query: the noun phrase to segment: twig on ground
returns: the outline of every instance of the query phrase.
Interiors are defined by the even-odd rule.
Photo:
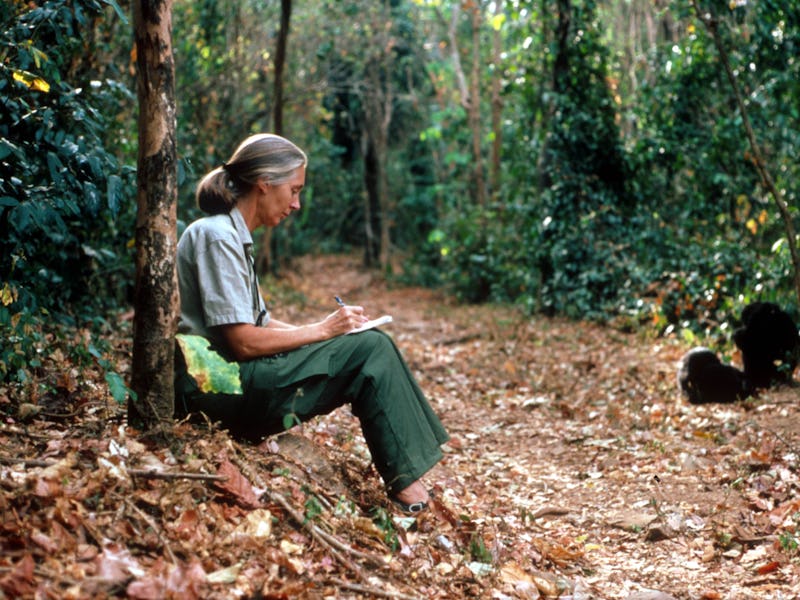
[[[367,595],[371,597],[383,597],[401,600],[419,600],[420,596],[411,596],[400,592],[378,589],[361,585],[338,580],[331,580],[334,584],[342,588]]]
[[[298,523],[309,531],[315,539],[334,551],[338,550],[367,561],[376,566],[385,566],[385,562],[379,558],[372,555],[361,552],[350,547],[345,544],[332,535],[306,519],[290,505],[288,501],[279,494],[269,491],[267,493],[270,500],[284,508],[292,517]],[[347,562],[353,565],[359,574],[363,574],[358,566],[348,560]]]
[[[127,473],[131,476],[152,479],[162,479],[166,480],[185,479],[196,480],[223,481],[227,478],[219,475],[178,471],[157,471],[153,469],[127,469]],[[8,464],[6,465],[20,464],[25,467],[46,468],[58,463],[52,460],[17,458],[0,455],[0,464]],[[87,470],[95,467],[88,465],[79,465]]]
[[[165,549],[173,565],[177,565],[178,562],[166,538],[162,536],[161,529],[149,515],[148,515],[137,506],[128,498],[122,497],[124,504],[136,512],[150,527],[154,532]],[[120,497],[119,495],[115,494],[116,496]]]
[[[141,469],[127,469],[128,474],[138,477],[154,479],[174,480],[177,479],[203,480],[210,481],[225,481],[226,477],[219,475],[176,471],[162,472],[153,470]]]
[[[246,477],[250,478],[253,482],[261,488],[267,490],[266,494],[272,502],[282,507],[298,524],[307,529],[313,538],[329,548],[336,558],[363,578],[366,578],[360,567],[345,557],[340,555],[339,551],[361,559],[377,566],[385,566],[384,561],[372,555],[361,552],[348,546],[320,527],[307,519],[299,512],[281,495],[270,490],[266,484],[257,472],[246,459],[247,453],[240,444],[233,442],[234,447],[242,458],[235,455],[232,459]]]

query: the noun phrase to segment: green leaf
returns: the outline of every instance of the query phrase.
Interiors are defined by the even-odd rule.
[[[4,159],[10,155],[14,149],[14,147],[12,143],[4,139],[0,139],[0,160]]]
[[[123,404],[128,396],[129,395],[133,398],[135,398],[135,393],[129,389],[120,375],[115,372],[110,371],[105,373],[105,379],[109,387],[109,391],[117,403]]]
[[[185,334],[178,334],[176,337],[187,365],[188,372],[195,380],[201,391],[208,393],[243,394],[238,364],[227,361],[210,347],[209,341],[201,336]]]
[[[287,430],[300,423],[296,415],[292,413],[287,413],[289,414],[284,415],[282,421],[283,426],[285,430]]]
[[[122,10],[118,3],[114,0],[104,0],[104,2],[112,7],[118,16],[125,25],[128,21],[126,13]]]

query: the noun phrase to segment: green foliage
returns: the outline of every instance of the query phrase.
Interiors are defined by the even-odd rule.
[[[663,331],[687,326],[697,333],[722,330],[747,302],[759,299],[775,301],[793,312],[798,302],[792,291],[792,271],[779,216],[759,182],[742,123],[711,39],[701,24],[691,18],[691,12],[677,12],[687,23],[686,33],[679,42],[666,44],[651,54],[652,77],[643,84],[636,120],[638,127],[630,152],[637,197],[663,218],[665,235],[658,254],[646,263],[659,275],[647,289],[656,299],[654,323]],[[792,124],[785,115],[797,113],[796,103],[784,93],[797,93],[797,66],[791,57],[796,47],[798,10],[785,3],[756,3],[741,5],[731,11],[727,4],[712,5],[741,87],[748,93],[748,111],[758,140],[770,157],[767,167],[785,193],[790,206],[796,205],[796,161],[791,158],[798,136],[797,120]]]
[[[120,15],[116,2],[81,1],[69,2],[61,0],[34,4],[6,3],[0,9],[0,161],[0,281],[6,290],[14,290],[12,302],[4,301],[0,323],[0,352],[8,359],[0,377],[22,379],[25,369],[38,366],[35,354],[37,323],[40,319],[59,320],[71,314],[89,315],[100,308],[114,307],[125,299],[132,280],[132,266],[128,249],[134,213],[132,204],[133,170],[120,167],[115,155],[104,146],[106,119],[101,112],[129,93],[117,81],[94,79],[89,60],[92,27],[104,14],[104,8],[110,6]]]
[[[788,532],[784,532],[779,535],[779,540],[781,548],[785,551],[791,554],[796,554],[798,547],[798,541],[794,534]]]
[[[108,392],[115,401],[122,403],[135,393],[127,387],[113,359],[112,347],[107,340],[110,329],[106,324],[100,324],[89,329],[47,320],[47,314],[29,315],[25,313],[14,315],[5,307],[0,306],[0,379],[8,384],[6,388],[12,401],[10,414],[14,414],[13,407],[20,402],[50,403],[57,402],[81,402],[88,395],[96,392],[93,382],[104,378],[108,386]]]
[[[92,81],[79,72],[75,62],[85,51],[83,31],[101,14],[102,3],[53,1],[15,14],[8,5],[2,9],[0,27],[2,62],[0,69],[0,98],[5,109],[0,114],[0,278],[15,285],[19,294],[13,310],[47,308],[53,315],[123,299],[131,274],[127,246],[131,234],[120,227],[131,223],[132,171],[120,168],[115,157],[104,148],[102,139],[105,120],[97,107],[104,105],[123,89],[110,82]],[[20,72],[31,73],[36,79],[19,78]]]
[[[615,113],[606,80],[606,71],[592,2],[575,3],[568,38],[579,40],[574,45],[554,46],[556,57],[548,67],[555,72],[556,90],[547,95],[549,106],[542,104],[540,96],[528,96],[531,114],[540,114],[547,134],[537,134],[529,119],[507,124],[506,139],[513,139],[506,166],[509,181],[499,193],[500,203],[490,207],[467,208],[452,206],[453,216],[441,220],[434,239],[439,251],[434,259],[448,275],[448,281],[462,298],[469,301],[518,301],[532,311],[558,312],[576,317],[601,318],[617,304],[620,295],[641,278],[624,221],[630,217],[626,161],[615,122]],[[539,151],[540,163],[530,160],[531,151]],[[533,142],[540,135],[543,142]]]
[[[685,3],[676,2],[674,16],[686,22],[681,38],[654,47],[647,57],[646,74],[623,107],[615,97],[595,2],[573,2],[569,34],[559,38],[557,12],[531,16],[530,26],[540,18],[542,31],[526,28],[521,15],[515,13],[505,41],[511,46],[508,68],[518,74],[516,87],[508,86],[507,122],[503,188],[497,191],[498,204],[488,207],[466,207],[454,201],[440,206],[443,214],[422,245],[413,272],[424,281],[435,281],[435,272],[466,301],[517,301],[530,310],[603,320],[624,316],[664,334],[684,330],[698,336],[731,334],[729,324],[745,304],[756,299],[775,301],[794,312],[797,301],[792,292],[793,271],[780,218],[761,188],[739,115],[712,42]],[[724,4],[715,5],[743,87],[748,91],[750,115],[771,158],[770,166],[796,216],[797,161],[791,158],[798,141],[797,115],[798,65],[791,57],[797,46],[799,10],[785,2],[749,3],[732,11]],[[549,55],[515,52],[513,44],[532,48],[538,43],[549,48]],[[433,128],[425,135],[436,140],[440,130]],[[540,84],[552,76],[551,87]]]
[[[19,312],[11,310],[16,291],[15,287],[6,282],[3,292],[6,299],[0,307],[0,381],[12,380],[23,382],[29,378],[29,369],[38,368],[41,364],[37,351],[40,347],[42,337],[37,324],[38,320],[36,315],[23,311]]]
[[[478,533],[474,533],[471,537],[469,545],[469,549],[470,559],[473,561],[488,564],[493,564],[493,558],[489,549],[487,548],[484,540]]]
[[[305,506],[304,524],[318,519],[324,512],[323,506],[318,498],[306,488],[304,488],[307,498],[304,506]]]
[[[400,546],[397,530],[391,514],[381,507],[374,507],[372,510],[372,518],[373,522],[384,535],[384,541],[391,551],[396,551]]]

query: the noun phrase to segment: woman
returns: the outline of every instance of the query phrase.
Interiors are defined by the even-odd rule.
[[[320,321],[298,327],[273,319],[267,310],[259,291],[253,266],[251,233],[260,226],[274,227],[300,207],[300,194],[305,182],[307,157],[297,146],[278,135],[262,134],[246,138],[226,164],[210,172],[201,180],[195,197],[201,209],[209,215],[188,226],[178,242],[178,271],[181,302],[180,333],[199,335],[208,340],[213,351],[238,364],[241,394],[204,393],[182,364],[176,374],[176,407],[187,412],[204,412],[213,420],[220,420],[233,434],[254,440],[283,430],[285,425],[328,413],[348,401],[357,416],[376,467],[384,481],[391,499],[404,511],[414,513],[426,509],[429,496],[419,478],[442,458],[440,445],[449,439],[391,339],[377,329],[343,336],[368,320],[362,306],[343,306]]]

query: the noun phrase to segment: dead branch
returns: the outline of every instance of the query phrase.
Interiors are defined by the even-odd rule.
[[[466,79],[461,63],[459,47],[457,41],[457,26],[461,8],[460,3],[456,2],[451,6],[451,18],[449,23],[448,23],[439,7],[435,7],[435,12],[439,20],[446,30],[448,37],[451,56],[457,84],[460,94],[461,105],[467,110],[470,105],[471,99]]]
[[[309,531],[314,539],[329,548],[336,558],[366,581],[367,577],[360,567],[341,554],[340,551],[369,562],[376,566],[385,566],[385,562],[380,558],[356,550],[348,546],[310,521],[304,518],[302,514],[295,510],[283,496],[268,490],[267,495],[271,501],[281,506],[296,522]]]
[[[158,479],[169,480],[182,479],[216,481],[223,481],[227,478],[223,476],[210,474],[176,471],[164,472],[160,472],[153,469],[127,469],[127,473],[131,476],[152,479]],[[0,464],[4,464],[8,465],[19,464],[26,468],[46,468],[57,464],[56,461],[50,460],[18,458],[0,455]],[[94,467],[88,465],[81,465],[81,468],[90,469]]]
[[[173,565],[177,565],[178,562],[167,540],[161,535],[161,529],[153,520],[150,516],[143,512],[143,511],[127,498],[122,498],[125,505],[129,507],[141,517],[155,533],[161,543],[165,549]],[[114,494],[118,497],[120,495]]]
[[[370,597],[382,597],[403,600],[419,600],[420,597],[416,596],[411,596],[398,592],[387,590],[383,590],[338,580],[333,580],[334,584],[342,588],[367,595]]]
[[[173,480],[178,479],[200,480],[211,481],[225,481],[227,478],[223,476],[211,474],[184,472],[161,472],[153,470],[139,469],[127,469],[128,474],[132,476],[153,479]]]

